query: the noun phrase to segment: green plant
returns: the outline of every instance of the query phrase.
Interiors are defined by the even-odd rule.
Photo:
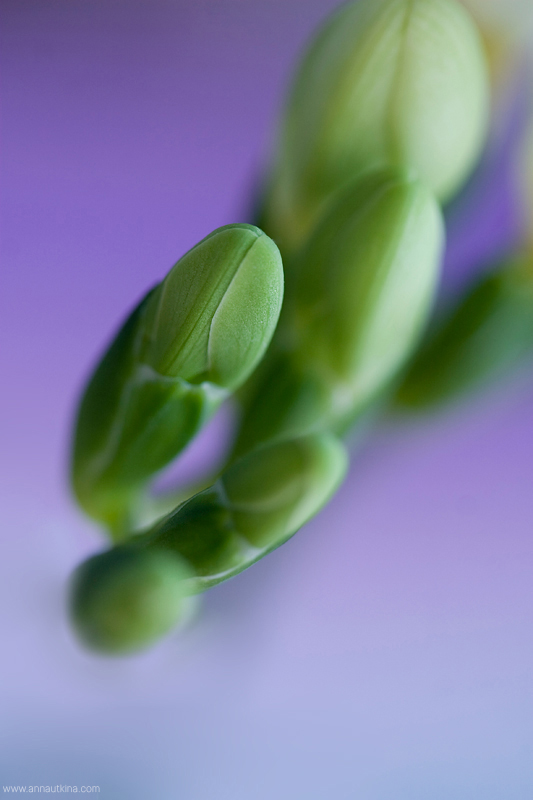
[[[219,228],[188,252],[130,314],[94,373],[81,400],[74,439],[71,482],[81,507],[108,529],[114,547],[89,559],[76,570],[71,592],[72,621],[85,644],[105,652],[130,652],[148,645],[185,619],[191,597],[243,570],[287,540],[330,499],[343,478],[348,460],[341,438],[371,410],[395,399],[397,404],[420,406],[444,399],[518,360],[533,341],[531,280],[528,268],[503,265],[477,284],[444,321],[438,321],[415,356],[433,305],[442,257],[444,236],[440,204],[458,192],[479,158],[488,131],[489,78],[480,35],[468,14],[456,0],[360,0],[345,4],[327,20],[304,57],[290,92],[256,226],[240,224]],[[152,480],[192,440],[221,403],[232,396],[242,412],[232,452],[219,474],[165,515],[145,524]]]

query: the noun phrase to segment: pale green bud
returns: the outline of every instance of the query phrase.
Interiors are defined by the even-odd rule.
[[[443,226],[439,208],[431,192],[420,182],[387,170],[366,175],[337,198],[317,227],[302,253],[297,266],[298,279],[293,320],[295,349],[300,359],[338,384],[338,402],[342,405],[342,394],[348,391],[350,405],[363,403],[393,376],[411,352],[425,322],[432,304],[439,272],[443,242]]]
[[[289,97],[263,218],[264,226],[285,251],[292,249],[307,235],[328,196],[365,169],[388,165],[411,169],[444,201],[455,193],[470,172],[479,155],[485,139],[488,121],[489,85],[488,70],[479,34],[467,11],[454,0],[358,0],[340,7],[323,26],[302,62]]]
[[[286,541],[327,502],[342,481],[347,467],[346,451],[338,439],[327,433],[265,446],[250,453],[227,470],[213,487],[195,496],[137,541],[143,546],[171,549],[190,564],[196,576],[196,590],[201,591],[238,573]]]
[[[217,229],[194,247],[180,259],[151,297],[147,306],[144,324],[145,338],[139,358],[161,375],[181,378],[191,383],[210,382],[218,386],[232,389],[244,381],[260,360],[270,341],[278,320],[283,296],[283,269],[278,249],[272,240],[252,225],[236,224]]]
[[[271,549],[284,541],[296,531],[326,503],[337,489],[344,476],[347,466],[347,457],[343,446],[335,437],[324,434],[287,441],[258,450],[240,460],[224,474],[221,480],[231,511],[236,530],[254,547]]]
[[[335,198],[294,263],[295,287],[286,310],[284,336],[287,352],[278,357],[263,377],[245,411],[235,452],[242,453],[265,441],[301,435],[326,429],[336,429],[365,409],[391,382],[415,347],[431,307],[438,277],[443,241],[443,227],[439,207],[430,191],[420,182],[390,170],[367,173]]]
[[[188,616],[190,600],[187,596],[188,580],[191,576],[189,567],[174,553],[123,546],[94,556],[82,564],[74,574],[71,589],[71,616],[73,624],[81,640],[90,648],[112,654],[125,654],[145,648],[174,628]]]
[[[475,280],[434,325],[410,365],[398,390],[396,400],[400,406],[416,409],[429,408],[460,397],[495,380],[516,368],[526,356],[533,356],[533,274],[530,257],[525,261],[511,262]]]

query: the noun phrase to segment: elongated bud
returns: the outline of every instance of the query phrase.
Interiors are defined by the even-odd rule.
[[[467,11],[454,0],[357,0],[341,7],[327,21],[306,54],[291,90],[263,218],[265,228],[279,242],[283,252],[291,250],[307,235],[327,197],[367,168],[390,165],[412,169],[443,200],[449,198],[466,178],[480,153],[487,130],[489,86],[487,66],[478,33]]]
[[[265,375],[245,413],[236,449],[240,454],[266,440],[301,435],[315,431],[335,428],[354,416],[387,387],[407,359],[415,346],[431,307],[439,271],[443,237],[439,207],[430,192],[418,181],[389,170],[367,174],[338,196],[318,225],[294,265],[296,287],[287,310],[285,335],[287,350]]]
[[[135,506],[141,486],[183,449],[226,397],[252,372],[268,346],[278,320],[283,294],[283,270],[277,246],[257,228],[248,225],[232,225],[216,230],[183,257],[160,285],[150,292],[126,322],[96,370],[83,396],[77,420],[72,469],[75,494],[86,511],[115,530],[115,539],[134,524]]]
[[[439,271],[443,240],[441,214],[433,196],[420,182],[389,171],[370,174],[359,181],[339,198],[321,222],[301,255],[294,318],[296,349],[304,362],[309,361],[323,372],[350,386],[354,399],[371,395],[396,372],[411,350],[431,307]]]
[[[519,365],[524,356],[533,355],[533,271],[530,262],[508,263],[475,281],[444,317],[437,322],[413,360],[398,390],[396,400],[398,405],[415,409],[429,408],[460,397],[503,375]]]
[[[142,550],[131,547],[118,547],[88,559],[75,572],[71,587],[71,616],[73,624],[81,640],[90,648],[111,654],[125,654],[145,648],[177,626],[187,615],[190,600],[187,596],[187,580],[190,576],[190,569],[176,554],[154,550]]]
[[[214,486],[189,500],[144,537],[148,547],[167,548],[184,558],[192,567],[196,576],[197,591],[201,591],[238,573],[287,540],[327,502],[339,485],[346,471],[347,459],[345,449],[338,439],[327,433],[265,446],[249,454],[229,468]]]
[[[149,300],[144,323],[144,341],[140,358],[158,373],[170,377],[179,377],[191,383],[208,381],[221,387],[233,389],[243,381],[257,365],[270,341],[278,320],[283,294],[283,273],[279,251],[272,240],[252,225],[236,224],[217,229],[189,251],[176,264]]]

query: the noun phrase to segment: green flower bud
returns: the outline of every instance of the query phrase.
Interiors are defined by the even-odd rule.
[[[257,450],[235,463],[224,475],[221,480],[232,514],[236,529],[254,547],[271,549],[278,546],[296,531],[328,501],[343,479],[348,464],[345,449],[335,437],[324,434],[286,441]]]
[[[187,596],[190,574],[188,566],[174,553],[146,550],[122,546],[95,556],[83,563],[74,574],[71,589],[71,615],[73,624],[81,640],[90,648],[112,654],[125,654],[145,648],[174,628],[188,616],[190,600]]]
[[[295,436],[326,429],[335,429],[364,409],[383,391],[403,365],[416,344],[432,304],[439,268],[442,246],[442,222],[438,205],[430,192],[420,182],[389,170],[366,174],[337,197],[319,223],[294,264],[296,286],[285,315],[283,336],[287,350],[264,376],[245,412],[236,451],[242,453],[265,440]]]
[[[342,6],[327,20],[304,58],[291,91],[278,145],[277,157],[264,211],[264,226],[285,251],[292,249],[307,235],[328,196],[367,168],[391,165],[411,169],[444,201],[456,192],[476,162],[486,136],[488,120],[489,83],[487,66],[479,35],[467,11],[454,0],[358,0]]]
[[[188,562],[196,574],[196,590],[201,591],[238,573],[287,540],[328,501],[342,480],[347,466],[346,452],[340,441],[330,435],[323,434],[266,446],[252,452],[229,468],[214,486],[189,500],[137,541],[141,546],[170,549]]]
[[[413,348],[431,307],[439,273],[443,241],[442,218],[434,196],[419,182],[388,170],[367,175],[339,197],[320,223],[301,255],[293,321],[295,348],[303,362],[311,362],[317,370],[337,381],[342,393],[349,386],[350,404],[364,402],[395,374]]]
[[[140,488],[183,449],[231,391],[246,379],[266,351],[276,325],[283,296],[283,275],[281,261],[276,245],[258,229],[249,225],[230,225],[213,232],[184,256],[160,285],[150,292],[126,322],[93,375],[80,405],[73,452],[73,484],[79,502],[91,515],[105,522],[120,535],[124,528],[131,527]]]
[[[470,391],[477,389],[517,367],[525,356],[533,354],[533,276],[530,263],[509,264],[477,279],[447,313],[435,324],[413,360],[397,392],[396,401],[401,407],[426,408],[457,398]]]
[[[241,384],[259,362],[269,343],[278,320],[283,294],[283,272],[279,252],[273,241],[254,226],[241,224],[225,226],[214,231],[182,257],[150,298],[144,323],[145,338],[139,358],[161,375],[181,378],[191,383],[210,382],[222,387],[232,389]]]

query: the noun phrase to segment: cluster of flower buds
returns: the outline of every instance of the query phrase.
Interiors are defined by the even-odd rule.
[[[286,541],[327,502],[342,480],[348,463],[345,448],[335,437],[323,434],[265,446],[249,454],[224,471],[212,487],[194,496],[145,532],[114,548],[90,558],[75,573],[72,589],[72,618],[81,637],[89,647],[106,652],[125,653],[147,646],[189,616],[191,600],[196,594],[235,575]]]
[[[124,324],[93,375],[81,402],[75,434],[72,471],[74,491],[83,509],[107,525],[119,539],[134,525],[143,488],[156,472],[178,455],[225,399],[249,376],[265,353],[277,323],[283,296],[283,273],[280,255],[275,243],[253,225],[237,224],[217,229],[183,256],[160,284],[150,291]]]
[[[415,346],[432,304],[440,265],[443,235],[440,209],[430,190],[416,178],[389,169],[368,172],[336,195],[296,258],[292,286],[288,292],[286,312],[283,316],[273,350],[270,368],[264,372],[246,406],[237,446],[239,453],[265,441],[310,433],[319,430],[337,430],[358,416],[392,381]]]
[[[82,563],[72,582],[72,620],[84,643],[101,651],[123,653],[145,647],[186,619],[193,596],[238,573],[287,540],[329,500],[343,478],[348,460],[340,437],[371,408],[396,393],[397,402],[418,406],[468,381],[495,359],[491,349],[498,325],[507,329],[496,359],[501,369],[518,356],[533,338],[528,270],[520,266],[482,279],[445,321],[438,323],[413,361],[432,307],[439,276],[444,240],[441,206],[461,188],[480,156],[489,122],[489,74],[480,36],[467,10],[456,0],[356,0],[341,7],[325,23],[303,59],[289,97],[261,209],[260,226],[232,225],[218,229],[187,253],[129,317],[93,375],[81,403],[75,437],[72,474],[75,493],[84,510],[108,527],[116,546]],[[139,522],[152,479],[190,442],[221,402],[232,395],[238,399],[242,412],[232,454],[215,482],[140,532]],[[285,301],[281,260],[278,245],[285,261]]]
[[[533,353],[533,119],[532,115],[533,67],[530,56],[533,39],[533,5],[519,0],[462,0],[473,14],[481,32],[488,58],[496,129],[511,129],[514,147],[507,145],[505,155],[509,163],[514,205],[518,212],[518,232],[506,252],[493,262],[479,264],[478,272],[458,295],[450,298],[437,315],[407,371],[395,397],[396,407],[402,410],[429,410],[486,387],[531,361]],[[517,102],[521,106],[520,123],[516,118]]]

